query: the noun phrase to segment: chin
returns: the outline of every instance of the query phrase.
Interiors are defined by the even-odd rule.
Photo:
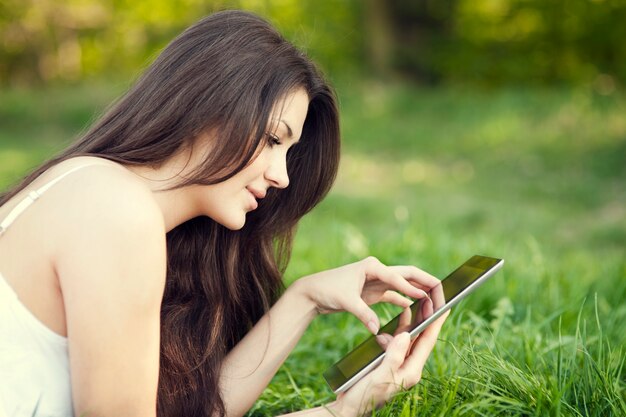
[[[246,222],[246,218],[247,212],[244,210],[238,210],[231,207],[229,208],[224,207],[220,210],[213,210],[205,212],[204,214],[212,219],[217,223],[228,229],[235,231],[243,228]]]
[[[240,230],[244,227],[245,223],[245,222],[240,224],[234,225],[223,225],[227,228],[232,231],[236,231]]]
[[[216,220],[219,223],[223,226],[233,231],[241,230],[244,227],[245,223],[245,215],[240,218],[234,218],[236,217],[226,219]]]

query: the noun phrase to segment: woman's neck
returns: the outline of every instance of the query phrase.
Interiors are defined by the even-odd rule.
[[[174,156],[157,168],[153,168],[146,166],[124,166],[135,175],[144,185],[150,189],[155,200],[162,212],[166,228],[168,232],[183,223],[201,214],[195,197],[199,190],[199,186],[189,186],[172,190],[162,191],[180,182],[182,177],[186,177],[194,166],[194,161],[189,159],[188,153],[181,153]]]

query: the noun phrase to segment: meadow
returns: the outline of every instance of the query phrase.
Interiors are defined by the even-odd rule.
[[[574,88],[478,90],[452,87],[432,89],[358,79],[337,82],[342,118],[343,147],[340,173],[331,195],[301,222],[285,280],[288,284],[299,277],[373,255],[388,264],[413,264],[441,278],[474,253],[505,258],[505,268],[454,310],[440,334],[440,340],[426,366],[421,384],[400,394],[375,416],[626,416],[626,116],[626,96],[618,92],[601,96],[591,86]],[[4,189],[32,167],[61,149],[124,88],[111,82],[87,85],[0,91],[0,189]],[[342,313],[317,318],[249,414],[253,416],[272,416],[325,403],[334,398],[321,373],[367,336],[367,330],[352,317]],[[397,311],[386,306],[376,306],[380,315],[389,320]]]

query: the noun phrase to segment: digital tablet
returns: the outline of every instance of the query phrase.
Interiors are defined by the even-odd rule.
[[[427,292],[428,297],[416,300],[413,304],[380,329],[379,334],[385,333],[390,335],[394,335],[405,331],[410,333],[412,340],[430,324],[445,312],[458,303],[502,267],[504,260],[490,257],[475,255],[455,270]],[[327,370],[324,374],[326,380],[335,393],[340,393],[345,391],[381,363],[385,355],[385,351],[379,344],[375,336],[371,336]]]

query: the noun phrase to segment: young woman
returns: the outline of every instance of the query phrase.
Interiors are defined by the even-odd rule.
[[[411,302],[399,293],[417,299],[435,278],[412,266],[386,266],[373,258],[302,278],[283,291],[281,277],[289,256],[294,229],[299,219],[325,197],[336,175],[339,156],[339,126],[335,97],[312,63],[263,20],[246,12],[228,11],[206,17],[173,40],[139,80],[85,135],[55,158],[49,160],[0,198],[0,411],[12,416],[241,416],[251,407],[316,314],[347,310],[355,315],[375,334],[380,324],[369,304],[386,301],[405,307]],[[394,392],[417,383],[444,318],[425,331],[411,348],[407,333],[386,340],[388,355],[384,363],[328,406],[300,412],[313,416],[356,416],[384,403]]]

